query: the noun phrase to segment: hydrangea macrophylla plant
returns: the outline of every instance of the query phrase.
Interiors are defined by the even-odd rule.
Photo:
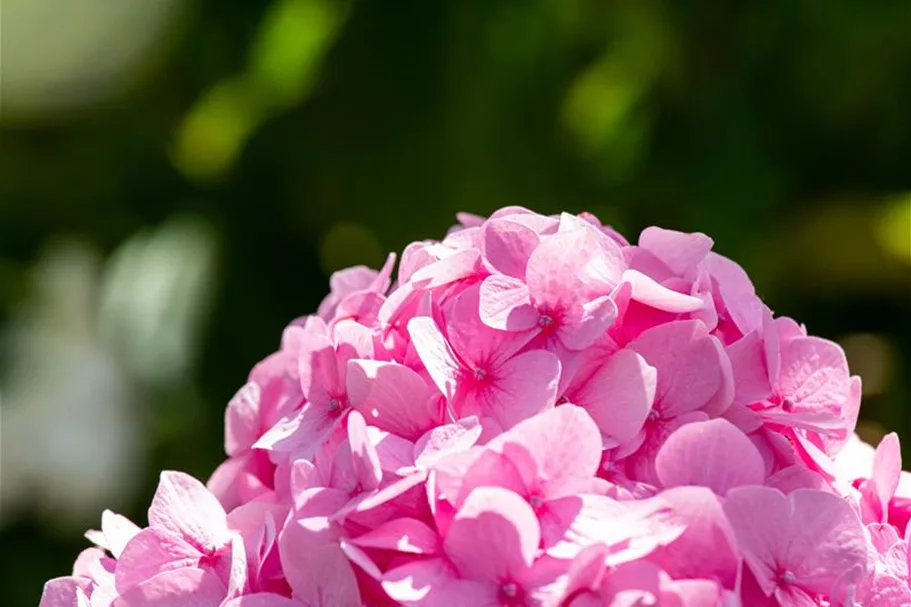
[[[842,349],[787,318],[774,318],[739,265],[713,252],[710,237],[650,227],[632,244],[591,215],[544,216],[513,206],[485,218],[463,214],[444,240],[415,242],[403,251],[393,281],[394,256],[378,272],[360,266],[333,274],[330,292],[315,314],[290,323],[276,352],[257,364],[226,409],[225,460],[205,485],[180,472],[163,472],[144,528],[108,511],[69,575],[47,582],[40,607],[626,607],[652,605],[671,607],[895,607],[911,605],[909,558],[911,477],[902,471],[898,438],[891,433],[874,449],[853,434],[860,403],[860,379],[850,375]]]

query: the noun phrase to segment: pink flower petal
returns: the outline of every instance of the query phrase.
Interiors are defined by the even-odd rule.
[[[605,447],[613,447],[630,441],[638,434],[646,420],[655,398],[657,379],[656,369],[648,364],[643,357],[631,350],[623,349],[614,354],[574,391],[566,394],[571,402],[584,408],[597,424],[604,439]]]
[[[510,331],[522,331],[534,328],[538,321],[538,313],[531,302],[530,292],[526,284],[520,280],[502,275],[493,275],[485,278],[480,287],[480,300],[479,316],[483,323],[491,328]]]
[[[722,343],[716,336],[713,335],[709,338],[717,353],[717,359],[719,364],[718,369],[720,377],[720,384],[718,389],[715,394],[700,410],[712,417],[721,416],[730,406],[733,403],[735,391],[735,380],[731,363]]]
[[[673,581],[666,585],[662,592],[663,597],[676,599],[686,607],[717,607],[721,599],[721,590],[715,581],[699,579],[687,580]]]
[[[874,453],[873,468],[873,480],[876,485],[877,495],[881,503],[887,505],[897,490],[900,478],[902,464],[901,453],[898,435],[893,432],[883,437]]]
[[[658,310],[675,313],[687,313],[694,312],[703,308],[704,304],[700,298],[678,292],[661,285],[650,277],[636,270],[626,270],[621,277],[623,281],[630,284],[632,288],[631,297],[635,300]]]
[[[353,568],[338,543],[328,541],[320,529],[311,527],[306,520],[291,521],[282,532],[279,544],[282,565],[288,582],[293,590],[293,597],[311,605],[323,607],[349,607],[361,604],[361,597]]]
[[[761,300],[757,297],[752,283],[745,271],[736,263],[711,251],[701,264],[717,283],[725,310],[743,335],[747,334],[762,327],[762,320],[764,307]]]
[[[228,512],[241,504],[263,495],[272,489],[264,483],[274,471],[274,465],[269,459],[268,452],[259,450],[251,450],[241,455],[232,457],[222,463],[213,473],[207,482],[207,487]]]
[[[557,335],[564,346],[570,350],[579,351],[589,347],[604,335],[616,318],[618,313],[616,304],[611,297],[606,295],[584,302],[581,306],[577,304],[569,307],[557,329]]]
[[[384,505],[404,495],[423,484],[427,478],[427,471],[419,471],[402,478],[371,492],[363,493],[334,515],[334,519],[343,518],[351,513],[360,513],[367,512]]]
[[[390,261],[394,261],[394,255],[390,255],[383,269],[383,273],[377,271],[362,265],[339,270],[332,274],[329,281],[331,291],[335,294],[342,296],[348,295],[357,291],[365,290],[372,287],[382,290],[383,281],[377,284],[378,279],[382,279],[389,270]],[[386,276],[386,281],[388,281],[388,276]]]
[[[655,462],[655,468],[662,485],[666,487],[694,485],[707,487],[722,496],[730,489],[737,486],[762,484],[765,478],[765,465],[759,452],[746,435],[729,422],[721,418],[708,421],[687,424],[670,435],[658,452]]]
[[[620,282],[625,263],[618,247],[614,246],[609,255],[606,246],[593,230],[586,227],[558,233],[544,239],[531,255],[526,272],[526,280],[537,306],[563,308],[573,302],[584,301],[597,292],[601,295],[607,294]]]
[[[88,607],[87,594],[91,591],[93,584],[91,580],[72,576],[54,578],[47,582],[44,587],[40,601],[39,607]]]
[[[655,255],[677,274],[682,275],[690,271],[695,271],[697,265],[706,257],[713,247],[713,240],[704,234],[700,233],[685,233],[653,226],[645,229],[641,232],[638,242],[639,246]]]
[[[859,519],[848,503],[841,498],[828,492],[800,489],[786,496],[774,489],[763,487],[741,487],[730,490],[724,505],[725,511],[735,531],[746,561],[766,595],[783,586],[793,586],[812,594],[825,594],[831,591],[842,572],[867,566],[867,549],[862,526]]]
[[[108,510],[104,510],[102,514],[102,532],[105,542],[102,547],[109,551],[115,558],[119,558],[125,546],[134,536],[140,532],[140,528],[131,521],[125,517]]]
[[[235,534],[231,537],[230,551],[225,556],[230,559],[227,568],[227,590],[225,598],[230,599],[241,595],[247,586],[248,578],[248,565],[243,540],[239,535]]]
[[[482,432],[482,427],[476,418],[472,417],[463,419],[456,423],[439,426],[427,432],[415,442],[413,450],[415,466],[426,469],[432,466],[443,457],[450,454],[465,451],[474,445],[480,437]]]
[[[339,547],[348,559],[350,563],[354,565],[370,579],[374,581],[379,581],[382,577],[382,572],[370,556],[360,547],[345,538],[339,539]],[[369,594],[370,587],[362,581],[363,575],[359,581],[363,595]],[[359,572],[356,569],[355,574]]]
[[[871,479],[862,485],[862,510],[866,520],[874,520],[878,522],[886,522],[889,512],[889,505],[898,487],[901,473],[901,454],[898,436],[894,433],[889,433],[881,440],[874,453]]]
[[[459,498],[462,487],[469,472],[474,464],[483,457],[494,457],[501,458],[501,454],[478,447],[464,451],[452,453],[439,459],[434,465],[428,476],[428,495],[431,501],[431,508],[436,500],[444,500],[453,505],[460,504]],[[502,487],[502,482],[497,485]]]
[[[493,329],[484,324],[479,316],[480,302],[480,287],[474,286],[466,289],[448,301],[442,309],[444,320],[443,324],[447,338],[454,352],[463,363],[472,368],[490,369],[498,367],[525,347],[535,336],[535,331],[516,332]]]
[[[373,329],[358,322],[349,320],[335,323],[331,332],[336,344],[336,362],[335,367],[337,375],[334,387],[340,394],[344,394],[346,368],[348,360],[355,358],[373,358],[375,353],[375,334]]]
[[[402,603],[424,607],[473,607],[485,604],[477,601],[478,588],[474,584],[458,579],[458,574],[445,559],[438,558],[411,562],[392,569],[383,576],[382,587],[393,599]]]
[[[421,376],[406,366],[391,362],[354,359],[348,362],[347,391],[353,409],[360,412],[372,425],[410,440],[414,440],[441,422],[432,400],[436,392],[429,387]]]
[[[124,592],[113,602],[113,607],[220,607],[226,595],[226,587],[215,575],[193,567],[166,571],[148,579]]]
[[[911,593],[907,581],[888,575],[876,575],[870,582],[863,595],[864,603],[854,603],[860,605],[869,605],[879,607],[907,607],[911,602]]]
[[[423,267],[412,274],[410,279],[418,288],[427,289],[434,289],[469,277],[475,274],[480,260],[480,253],[476,250],[467,249],[459,251]]]
[[[847,364],[843,350],[835,343],[815,337],[794,338],[782,347],[779,390],[793,401],[796,408],[838,407],[844,402],[849,391],[849,376]]]
[[[85,549],[79,553],[73,566],[72,577],[83,577],[92,580],[97,584],[103,584],[114,583],[113,572],[116,561],[109,556],[105,551],[95,547],[91,547]]]
[[[786,495],[798,489],[832,490],[830,486],[822,476],[800,464],[796,464],[782,469],[767,478],[765,485],[777,489]]]
[[[337,387],[338,373],[335,348],[328,334],[328,329],[324,324],[314,323],[308,323],[308,328],[313,325],[313,329],[307,331],[300,345],[298,364],[298,371],[303,394],[310,400],[323,399],[328,392]]]
[[[524,499],[510,491],[494,487],[484,487],[473,490],[454,517],[444,541],[444,549],[463,577],[468,579],[498,581],[506,579],[514,579],[522,575],[531,565],[540,542],[540,530],[536,515]],[[485,550],[478,551],[479,545],[485,545]]]
[[[308,402],[301,410],[281,419],[270,429],[261,436],[254,445],[254,449],[267,450],[275,463],[286,463],[289,458],[296,459],[313,457],[323,443],[337,430],[341,428],[343,405],[339,403],[327,406]]]
[[[685,526],[685,531],[677,540],[656,549],[649,558],[676,579],[695,578],[717,579],[728,588],[734,588],[740,567],[740,558],[736,537],[726,517],[719,498],[706,487],[680,487],[663,491],[659,497],[669,504],[674,514]]]
[[[469,495],[478,488],[495,487],[509,490],[524,497],[528,495],[528,488],[521,464],[531,462],[531,455],[525,446],[517,444],[515,451],[524,451],[527,462],[523,462],[513,452],[508,455],[489,449],[481,450],[475,458],[448,458],[445,462],[445,467],[439,469],[439,487],[455,507],[461,507]],[[459,468],[453,468],[453,464],[463,464],[467,462],[471,463],[458,478],[454,478],[453,472],[459,472]],[[516,458],[520,460],[517,465]]]
[[[359,485],[364,490],[371,490],[377,488],[382,478],[382,471],[377,453],[375,449],[369,440],[365,421],[362,415],[356,411],[352,411],[348,417],[348,434],[354,472]]]
[[[519,422],[553,406],[555,402],[560,370],[559,359],[553,354],[544,350],[533,350],[514,357],[499,368],[489,384],[479,389],[476,397],[480,404],[480,410],[463,411],[461,415],[476,414],[493,418],[502,428],[507,429]]]
[[[519,223],[507,220],[494,220],[486,223],[482,228],[482,251],[484,260],[490,268],[502,274],[520,279],[524,278],[526,265],[532,252],[537,246],[539,242],[539,237],[535,231]]]
[[[414,443],[398,436],[378,429],[374,427],[368,427],[368,431],[371,437],[371,441],[375,447],[383,470],[398,474],[412,472],[415,466],[414,449]]]
[[[684,532],[684,524],[676,519],[670,506],[666,501],[656,498],[622,502],[600,495],[581,495],[564,497],[547,503],[546,513],[541,517],[542,533],[549,556],[562,559],[573,558],[585,547],[601,544],[607,547],[605,554],[606,562],[613,565],[640,559],[652,553],[659,547],[674,541]]]
[[[253,382],[247,382],[234,396],[229,403],[225,415],[225,450],[228,455],[232,455],[244,449],[249,449],[258,437],[260,422],[259,418],[260,412],[259,402],[261,393],[260,386]]]
[[[151,527],[142,530],[127,543],[119,559],[115,574],[116,589],[123,592],[164,571],[196,566],[203,555],[198,549],[191,545],[182,537],[167,529]]]
[[[772,390],[765,356],[764,345],[761,336],[757,331],[743,337],[726,348],[727,354],[730,360],[735,380],[735,387],[734,402],[743,405],[747,405],[761,401],[767,398]]]
[[[149,526],[169,531],[193,545],[203,552],[209,551],[223,546],[228,540],[228,534],[225,511],[215,497],[197,480],[183,473],[166,471],[161,474],[159,485],[149,510]]]
[[[655,409],[665,417],[673,417],[700,409],[710,402],[722,385],[721,359],[713,340],[701,322],[684,320],[660,325],[644,332],[628,347],[643,356],[648,363],[656,368],[658,372]]]
[[[410,320],[408,324],[408,331],[415,349],[430,376],[442,394],[448,398],[452,397],[458,384],[461,365],[442,333],[432,319],[427,317],[418,317]]]
[[[441,543],[440,538],[435,532],[422,522],[412,518],[399,518],[385,523],[377,528],[353,539],[352,543],[365,548],[375,548],[412,554],[431,555],[440,553]]]
[[[537,488],[545,499],[554,499],[578,492],[580,485],[594,476],[598,469],[601,457],[601,443],[600,432],[592,419],[584,409],[571,405],[564,405],[539,414],[523,421],[490,443],[487,448],[501,451],[506,443],[513,443],[526,448],[536,464]]]
[[[223,604],[222,607],[308,607],[305,603],[291,598],[287,598],[277,594],[269,593],[257,593],[239,597],[231,600]]]

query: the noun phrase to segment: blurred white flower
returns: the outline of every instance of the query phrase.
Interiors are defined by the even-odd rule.
[[[149,447],[149,425],[156,411],[141,407],[148,389],[185,380],[197,346],[200,327],[210,295],[214,253],[213,234],[197,221],[177,218],[151,232],[137,234],[122,245],[105,265],[92,249],[75,241],[60,241],[50,246],[31,271],[34,291],[1,334],[5,366],[0,374],[2,460],[0,464],[0,524],[25,507],[37,508],[51,523],[82,525],[95,520],[102,508],[125,502],[135,489]]]
[[[84,519],[106,502],[117,503],[131,492],[136,471],[146,447],[133,411],[134,401],[129,379],[119,361],[95,336],[93,301],[99,266],[98,256],[81,244],[70,242],[56,244],[47,250],[33,270],[35,293],[12,321],[2,337],[7,363],[3,376],[2,481],[0,488],[4,518],[18,507],[36,505],[52,519],[63,522]]]
[[[132,372],[144,381],[160,385],[175,381],[187,371],[198,348],[202,320],[208,311],[213,266],[215,261],[215,240],[213,232],[201,221],[188,217],[176,217],[156,230],[137,233],[123,244],[111,257],[101,284],[99,302],[99,335],[119,352]]]

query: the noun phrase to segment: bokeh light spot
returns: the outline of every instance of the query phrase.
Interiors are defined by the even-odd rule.
[[[877,239],[883,249],[903,262],[911,264],[911,193],[906,193],[885,204],[877,219],[876,226],[876,233]]]
[[[261,26],[250,53],[248,72],[251,79],[266,102],[282,105],[296,104],[310,92],[323,57],[334,39],[343,18],[343,12],[340,5],[321,0],[285,0],[272,5]]]
[[[207,180],[219,177],[232,167],[248,138],[259,124],[262,116],[260,110],[249,94],[242,79],[231,79],[216,85],[200,98],[184,119],[177,133],[173,155],[173,161],[180,170],[190,177],[202,180]]]

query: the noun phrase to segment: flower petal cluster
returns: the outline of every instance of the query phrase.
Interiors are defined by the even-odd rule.
[[[205,485],[180,472],[163,472],[144,529],[108,511],[70,575],[46,583],[41,607],[624,607],[905,606],[911,604],[908,534],[911,515],[911,477],[902,470],[898,438],[891,433],[874,449],[853,434],[862,394],[838,344],[810,335],[797,321],[772,315],[739,265],[714,252],[710,237],[650,227],[632,244],[590,214],[547,216],[512,206],[485,218],[465,214],[442,241],[414,242],[379,271],[359,267],[337,272],[318,313],[290,323],[276,352],[260,362],[228,405],[225,418],[225,460]]]

